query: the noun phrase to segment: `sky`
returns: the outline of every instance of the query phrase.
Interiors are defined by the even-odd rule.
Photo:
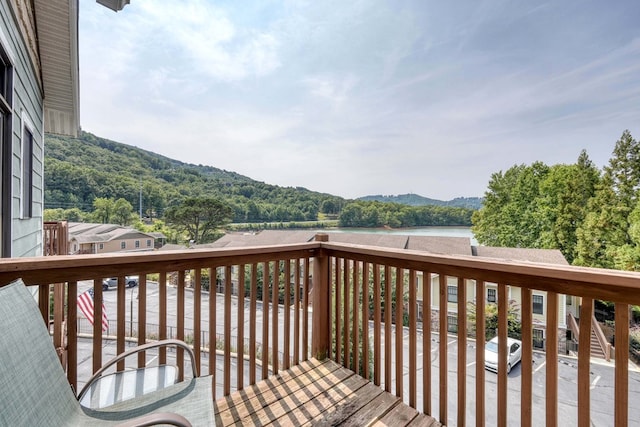
[[[391,195],[413,193],[446,201],[455,197],[482,197],[493,173],[539,160],[549,165],[574,163],[584,148],[597,166],[604,167],[624,129],[640,140],[640,3],[636,0],[605,1],[569,0],[547,2],[500,0],[353,0],[349,1],[263,0],[134,0],[118,14],[90,0],[80,1],[80,119],[83,130],[108,139],[135,146],[184,162],[212,166],[275,185],[299,187],[349,198],[378,194]]]

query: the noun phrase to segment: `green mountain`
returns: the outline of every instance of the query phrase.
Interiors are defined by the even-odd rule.
[[[221,198],[232,205],[235,213],[233,222],[257,222],[317,220],[318,213],[338,214],[346,202],[342,197],[311,191],[301,187],[281,187],[260,182],[239,174],[209,166],[188,164],[131,146],[101,138],[86,132],[81,132],[78,138],[63,137],[55,135],[45,135],[45,208],[78,208],[87,212],[93,210],[93,201],[96,197],[115,198],[125,198],[138,212],[141,193],[144,213],[148,216],[159,217],[167,207],[177,204],[186,197],[207,196]]]
[[[427,206],[431,205],[436,206],[440,206],[461,207],[476,210],[480,209],[482,207],[483,199],[476,197],[460,197],[447,201],[433,199],[410,193],[411,194],[393,195],[371,195],[358,198],[357,200],[368,201],[376,201],[388,203],[397,203],[412,206]]]
[[[455,208],[478,209],[482,201],[476,198],[461,198],[446,202],[426,198],[413,194],[397,196],[369,196],[360,200],[372,200],[368,205],[325,193],[314,192],[301,187],[283,187],[267,184],[236,173],[209,166],[184,163],[135,147],[98,137],[88,132],[81,132],[78,138],[45,135],[45,209],[64,209],[77,208],[85,212],[93,211],[94,198],[126,199],[138,212],[142,195],[143,214],[152,218],[162,217],[165,208],[179,204],[185,197],[213,197],[226,201],[234,208],[234,222],[245,223],[317,221],[319,212],[336,219],[348,204],[354,204],[348,223],[352,226],[418,226],[468,223],[471,213],[444,209]],[[394,203],[400,206],[376,206],[375,200]],[[392,217],[414,217],[411,223],[405,223]],[[421,211],[410,215],[400,205]],[[361,218],[354,214],[354,209],[369,213]],[[432,210],[424,211],[425,206]]]

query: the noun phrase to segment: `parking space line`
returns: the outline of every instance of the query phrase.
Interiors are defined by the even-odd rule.
[[[467,367],[468,367],[472,366],[476,364],[476,361],[474,361],[469,363],[468,362]]]
[[[545,366],[546,362],[547,361],[545,361],[541,363],[539,367],[534,370],[534,373],[537,373],[541,368]]]
[[[155,356],[149,360],[146,364],[146,366],[148,366],[157,359],[157,356]]]
[[[591,385],[590,388],[592,391],[596,386],[597,382],[601,379],[601,376],[598,375],[594,380]]]

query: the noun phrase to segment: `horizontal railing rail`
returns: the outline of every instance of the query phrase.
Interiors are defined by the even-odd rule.
[[[62,291],[66,295],[67,355],[69,382],[77,385],[77,298],[80,281],[89,280],[93,284],[96,320],[102,318],[102,278],[117,277],[116,304],[116,352],[123,353],[127,328],[136,330],[139,343],[146,342],[146,322],[158,324],[158,340],[175,326],[176,338],[185,339],[190,333],[199,366],[203,344],[216,342],[221,333],[223,358],[222,379],[215,379],[217,358],[210,350],[207,373],[222,385],[223,395],[257,381],[256,360],[270,360],[271,367],[259,371],[262,379],[311,356],[330,357],[426,413],[437,416],[443,424],[451,424],[450,408],[454,408],[456,425],[472,424],[466,408],[473,405],[475,420],[485,420],[488,413],[484,402],[488,391],[484,368],[485,315],[482,309],[475,310],[475,324],[470,324],[467,303],[474,295],[485,295],[487,282],[497,285],[498,326],[497,335],[500,343],[507,343],[509,293],[519,290],[522,351],[520,378],[520,422],[527,427],[533,424],[533,326],[532,291],[546,291],[544,322],[546,333],[544,415],[547,426],[558,424],[558,339],[560,294],[566,294],[581,298],[580,329],[591,330],[594,299],[615,302],[615,348],[614,425],[628,425],[628,399],[629,305],[640,305],[640,275],[636,273],[471,257],[435,255],[412,251],[334,243],[321,234],[316,242],[249,248],[28,258],[0,260],[0,284],[19,278],[40,288],[40,307],[45,319],[49,316],[49,293]],[[591,418],[589,334],[580,334],[577,376],[577,424],[588,425]],[[507,347],[500,345],[496,393],[498,426],[508,425]],[[125,276],[139,275],[137,321],[127,320]],[[102,361],[102,333],[100,321],[93,326],[93,369],[97,371]],[[467,334],[476,335],[474,376],[467,375]],[[248,359],[248,367],[238,362],[235,368],[236,384],[231,383],[231,348],[237,349],[239,360]],[[437,325],[437,333],[418,329],[418,304],[420,300],[423,322]],[[448,366],[449,345],[452,340],[459,343],[454,366]],[[225,290],[223,294],[203,294],[202,284]],[[449,288],[454,287],[457,303],[449,303]],[[437,354],[438,369],[427,356]],[[475,378],[474,390],[467,390],[467,382]],[[193,283],[193,293],[186,297],[188,284]],[[455,375],[456,387],[451,387],[449,375]],[[184,363],[184,356],[176,353],[178,363]],[[202,339],[202,331],[208,331],[210,337]],[[137,364],[145,364],[142,355]]]

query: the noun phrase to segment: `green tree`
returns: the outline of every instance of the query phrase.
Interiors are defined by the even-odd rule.
[[[584,149],[580,155],[576,164],[572,165],[556,165],[551,168],[547,176],[540,184],[540,196],[536,207],[541,229],[540,242],[540,248],[558,248],[570,264],[577,256],[577,230],[583,223],[588,212],[587,207],[589,199],[594,196],[596,187],[600,179],[600,172],[590,160]]]
[[[133,213],[133,207],[128,201],[123,198],[120,198],[114,202],[113,207],[113,213],[112,218],[117,224],[125,226],[130,224]]]
[[[179,229],[187,233],[189,239],[196,243],[206,243],[214,240],[214,232],[221,226],[229,222],[234,212],[231,207],[218,199],[204,198],[187,198],[180,205],[169,208],[165,213],[165,219]]]
[[[507,309],[507,318],[508,328],[507,335],[512,338],[521,339],[521,324],[519,312],[519,307],[515,300],[510,300]],[[485,314],[485,341],[488,341],[497,335],[498,321],[498,305],[494,303],[489,303],[484,306]],[[469,322],[469,333],[476,333],[477,305],[473,302],[467,302],[467,318]]]
[[[577,239],[576,264],[596,267],[611,268],[616,268],[629,263],[629,249],[634,243],[629,233],[631,224],[634,219],[631,214],[638,202],[638,189],[640,185],[640,145],[632,137],[627,129],[616,143],[612,157],[604,170],[604,176],[597,188],[595,195],[588,201],[588,213],[583,223],[577,230]]]
[[[484,203],[481,209],[473,213],[472,220],[472,230],[476,238],[481,244],[493,246],[522,247],[539,247],[541,243],[541,237],[540,216],[537,210],[537,200],[540,196],[540,185],[549,173],[550,168],[541,162],[536,162],[530,166],[518,165],[512,167],[504,173],[500,172],[493,174],[489,183],[488,189],[485,193]]]
[[[110,223],[114,212],[114,205],[115,203],[113,199],[103,198],[99,197],[99,198],[94,199],[93,204],[94,210],[92,214],[94,220],[101,223],[106,224]]]

